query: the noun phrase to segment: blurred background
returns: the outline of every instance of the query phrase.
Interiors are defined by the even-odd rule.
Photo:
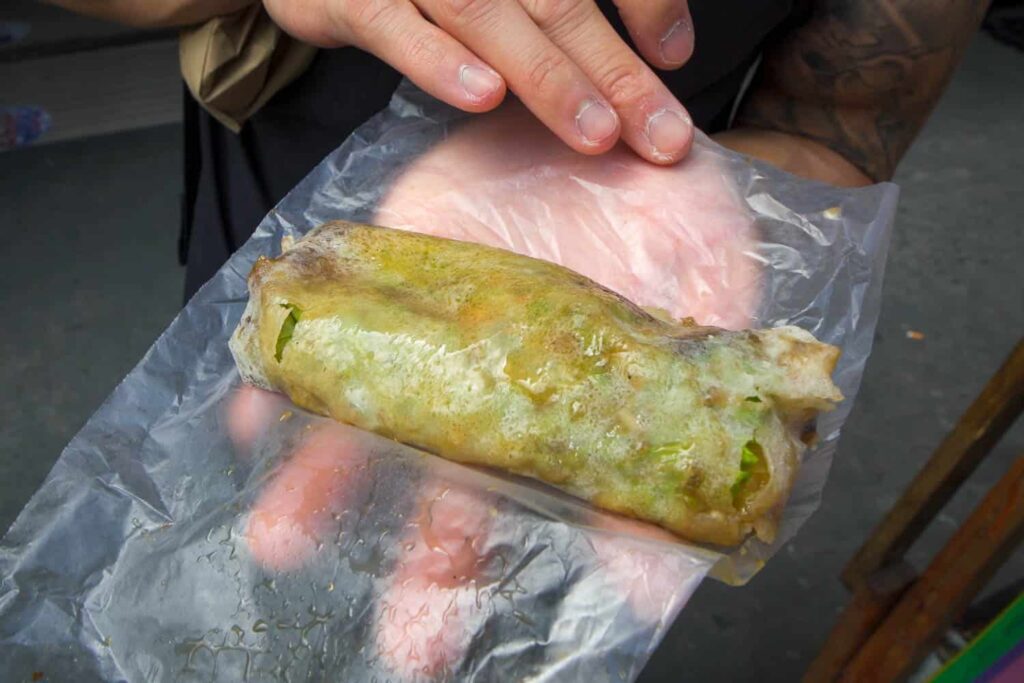
[[[0,532],[5,531],[45,477],[63,447],[168,324],[182,304],[183,272],[178,256],[182,187],[182,89],[174,32],[144,32],[81,18],[30,0],[6,0],[0,7],[0,190],[0,474]],[[845,433],[821,508],[802,531],[746,588],[731,588],[707,580],[700,588],[645,671],[642,681],[797,680],[820,647],[848,595],[837,579],[842,568],[1024,332],[1024,228],[1020,201],[1024,180],[1024,52],[992,36],[1007,32],[1005,23],[979,33],[939,107],[896,175],[903,194],[887,268],[882,316],[859,400]],[[1016,425],[909,554],[920,568],[1024,448],[1024,424]],[[1024,553],[1019,549],[984,593],[1020,591]]]

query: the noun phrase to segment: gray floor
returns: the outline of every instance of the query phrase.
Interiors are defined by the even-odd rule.
[[[41,482],[66,443],[143,354],[176,313],[181,304],[183,272],[176,260],[181,183],[181,130],[177,125],[163,128],[0,154],[0,321],[0,387],[0,526],[4,532]]]
[[[748,587],[734,590],[708,581],[699,590],[644,673],[643,681],[795,681],[819,646],[846,597],[836,577],[840,569],[1024,330],[1024,292],[1020,265],[1024,247],[1019,195],[1024,184],[1024,55],[979,36],[934,118],[901,168],[902,201],[886,279],[884,307],[874,354],[820,509],[798,536]],[[0,530],[6,528],[37,487],[67,441],[172,318],[180,301],[182,274],[175,261],[178,214],[180,129],[172,126],[109,137],[0,154],[0,387]],[[920,565],[1024,446],[1024,424],[1017,427],[968,484],[913,554]],[[995,583],[1024,575],[1024,558],[1019,551]],[[906,337],[908,329],[923,332],[921,341]]]

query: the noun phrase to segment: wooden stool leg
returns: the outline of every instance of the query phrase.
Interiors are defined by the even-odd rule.
[[[946,437],[891,510],[844,569],[841,579],[853,591],[877,570],[900,559],[945,504],[1024,410],[1024,339],[1017,345],[962,417],[952,432]]]
[[[865,644],[845,668],[840,680],[846,683],[860,682],[883,683],[903,680],[913,672],[957,616],[967,607],[974,596],[1024,537],[1024,456],[1020,456],[986,496],[911,588],[906,591]]]
[[[803,677],[803,683],[832,683],[842,672],[844,667],[855,655],[906,589],[916,577],[913,569],[906,561],[880,571],[873,580],[864,583],[855,591],[852,598],[829,633],[824,646]]]

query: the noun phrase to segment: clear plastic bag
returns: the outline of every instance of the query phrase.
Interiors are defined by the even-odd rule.
[[[0,677],[17,681],[38,670],[55,679],[208,681],[389,680],[632,680],[706,574],[734,584],[747,581],[816,509],[839,434],[855,397],[877,319],[883,266],[897,193],[891,184],[846,191],[797,179],[729,152],[700,137],[690,160],[674,169],[655,169],[625,152],[589,159],[568,153],[514,107],[490,117],[467,119],[404,85],[391,104],[330,155],[269,214],[254,235],[195,297],[72,442],[0,545]],[[546,487],[457,465],[291,408],[283,399],[241,387],[226,343],[245,305],[247,273],[258,254],[279,254],[282,239],[295,239],[319,223],[340,217],[490,243],[568,265],[646,306],[726,327],[798,325],[844,350],[834,378],[847,399],[819,421],[820,443],[807,452],[773,544],[751,539],[731,552],[684,543],[643,525],[606,515]]]

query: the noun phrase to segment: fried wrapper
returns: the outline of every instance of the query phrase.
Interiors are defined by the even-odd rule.
[[[547,482],[606,509],[657,524],[692,541],[735,546],[753,531],[769,542],[798,465],[804,426],[843,397],[830,378],[840,351],[794,326],[738,332],[657,318],[617,294],[562,266],[488,246],[336,220],[318,227],[279,258],[257,260],[249,277],[250,301],[230,344],[244,381],[286,394],[299,406],[459,462],[493,467]]]

